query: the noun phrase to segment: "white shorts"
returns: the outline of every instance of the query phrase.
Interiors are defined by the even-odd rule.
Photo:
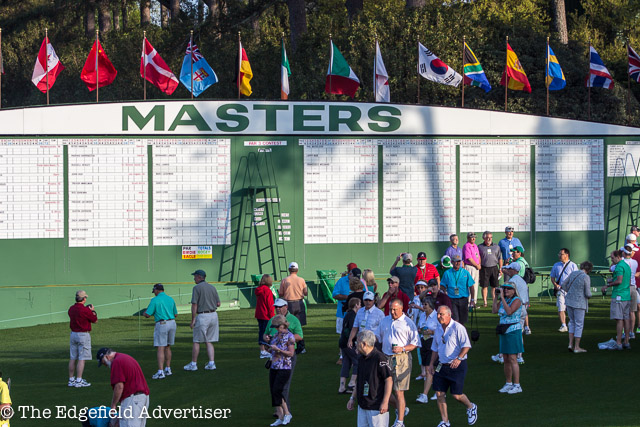
[[[140,394],[138,395],[133,395],[126,398],[121,402],[121,407],[120,412],[122,416],[119,420],[120,427],[142,427],[146,426],[146,416],[142,416],[143,407],[149,408],[149,396],[144,394]]]
[[[199,343],[204,342],[218,342],[219,338],[219,328],[217,311],[212,313],[202,313],[197,315],[196,321],[193,330],[193,342]]]
[[[155,323],[154,336],[154,347],[164,347],[168,345],[174,345],[176,329],[177,329],[175,320],[173,318],[172,320],[160,321]]]
[[[566,311],[566,307],[565,300],[566,292],[563,290],[559,290],[557,294],[557,300],[556,304],[558,308],[558,312],[564,312]]]
[[[363,409],[358,406],[357,421],[357,427],[388,427],[389,423],[389,413],[388,411],[381,415],[379,410],[367,410]]]
[[[337,317],[336,320],[336,332],[337,334],[341,334],[342,333],[343,325],[343,318]]]
[[[93,358],[91,352],[91,338],[89,332],[71,332],[70,337],[70,360],[90,360]]]

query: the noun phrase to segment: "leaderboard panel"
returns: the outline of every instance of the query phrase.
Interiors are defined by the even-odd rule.
[[[62,238],[64,234],[64,189],[63,146],[60,141],[53,139],[0,139],[0,239]]]

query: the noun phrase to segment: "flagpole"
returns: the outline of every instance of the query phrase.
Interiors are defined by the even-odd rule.
[[[465,75],[464,64],[464,56],[466,41],[466,35],[463,35],[463,40],[462,59],[462,72],[463,70],[462,77],[463,77],[462,84],[462,108],[464,108],[464,103],[465,85],[464,78],[466,74]]]
[[[146,64],[147,66],[146,58],[146,54],[145,50],[146,46],[146,31],[143,31],[143,41],[142,48],[143,68],[143,78],[144,96],[144,100],[146,100],[146,80],[147,82],[146,75]]]
[[[376,75],[377,67],[377,51],[378,43],[377,34],[374,34],[375,39],[374,48],[374,56],[373,77],[373,102],[376,102],[377,98],[377,79]]]
[[[508,92],[507,90],[508,88],[509,77],[508,72],[508,34],[506,37],[506,46],[505,67],[505,112],[507,112]]]
[[[546,64],[545,76],[546,96],[546,115],[549,116],[549,83],[550,82],[546,81],[549,76],[549,37],[547,37],[547,43]]]
[[[238,33],[238,65],[237,84],[238,90],[237,95],[238,99],[240,99],[241,91],[240,93],[241,75],[242,51],[241,44],[241,35],[239,31]]]
[[[2,34],[2,30],[0,27],[0,109],[1,107],[1,98],[2,100],[1,93],[2,76],[3,68],[3,64],[2,49],[1,38]]]
[[[330,40],[330,54],[329,75],[329,97],[331,100],[333,99],[332,94],[332,69],[333,49],[332,39],[332,35],[331,33],[329,34]]]
[[[193,61],[194,57],[193,46],[193,30],[191,30],[190,33],[190,40],[189,44],[190,50],[190,64],[191,68],[190,69],[191,77],[190,82],[191,80],[191,99],[193,99]]]
[[[418,71],[417,76],[418,81],[417,84],[417,104],[420,104],[420,74]],[[420,44],[418,40],[417,44],[418,56],[418,63],[420,60]]]
[[[46,65],[45,67],[46,71],[46,91],[47,105],[49,105],[49,74],[48,53],[48,43],[49,45],[48,36],[48,30],[49,29],[45,28],[45,51],[46,55],[45,59]]]
[[[590,70],[591,72],[591,66],[590,66],[587,80],[588,92],[588,120],[591,120],[591,108],[590,103],[591,75]],[[590,63],[590,57],[591,43],[589,38],[589,50],[588,54],[589,60],[589,65]]]
[[[95,64],[96,70],[96,103],[100,102],[99,101],[99,65],[98,61],[99,53],[99,30],[96,30],[96,45],[95,43],[96,50],[95,52],[96,56],[96,60]]]
[[[629,68],[630,64],[629,57],[629,40],[627,40],[627,59],[628,61],[627,76],[627,124],[630,125],[631,123],[630,100],[630,81]]]

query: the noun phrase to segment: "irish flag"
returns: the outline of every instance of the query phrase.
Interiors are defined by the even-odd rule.
[[[284,37],[281,44],[281,100],[287,100],[290,92],[289,81],[289,77],[291,73],[290,67],[284,44]]]
[[[331,53],[330,62],[327,74],[325,88],[325,92],[331,94],[342,94],[347,95],[353,98],[360,85],[360,81],[335,45],[331,42]]]

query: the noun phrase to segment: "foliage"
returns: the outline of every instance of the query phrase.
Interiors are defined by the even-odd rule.
[[[462,41],[463,35],[478,57],[493,87],[488,95],[478,88],[465,87],[465,108],[500,110],[504,109],[504,89],[499,84],[505,60],[505,40],[507,36],[529,78],[533,90],[531,94],[509,91],[508,111],[542,115],[546,114],[545,49],[547,36],[567,77],[567,88],[549,95],[551,115],[577,119],[587,119],[587,90],[583,82],[588,71],[588,42],[592,42],[616,80],[614,90],[591,89],[592,120],[627,124],[627,96],[631,101],[631,124],[640,126],[639,104],[640,86],[633,81],[627,91],[626,39],[639,50],[640,36],[634,32],[640,18],[640,3],[633,0],[585,0],[574,8],[568,7],[569,45],[561,45],[553,34],[552,5],[549,0],[477,0],[472,2],[430,0],[420,9],[407,9],[404,0],[366,1],[363,10],[350,24],[343,0],[307,0],[308,32],[301,37],[297,52],[290,52],[292,100],[349,100],[342,96],[329,96],[323,90],[329,55],[329,35],[363,83],[354,101],[372,102],[372,69],[375,39],[378,38],[389,75],[392,102],[460,107],[462,90],[420,79],[416,72],[417,42],[421,42],[453,68],[460,71],[462,66]],[[284,0],[226,1],[227,6],[216,19],[207,14],[202,24],[198,24],[198,8],[191,2],[184,1],[180,17],[165,30],[153,25],[146,28],[149,40],[177,75],[180,68],[190,30],[194,29],[197,44],[219,77],[220,82],[201,95],[200,99],[234,99],[238,96],[234,83],[238,31],[254,71],[252,99],[277,99],[279,95],[279,51],[282,34],[290,37],[288,9]],[[46,98],[30,81],[33,65],[46,29],[65,68],[50,93],[52,104],[94,102],[95,94],[88,91],[79,76],[92,42],[84,36],[85,2],[78,0],[7,0],[0,4],[0,26],[3,30],[2,49],[6,74],[2,76],[2,108],[44,104]],[[119,73],[113,85],[100,90],[100,101],[140,100],[144,94],[139,73],[139,54],[142,37],[138,8],[133,2],[128,9],[129,25],[127,29],[100,35],[104,47]],[[165,99],[169,98],[148,83],[147,99]],[[181,85],[171,98],[190,98],[188,90]]]

